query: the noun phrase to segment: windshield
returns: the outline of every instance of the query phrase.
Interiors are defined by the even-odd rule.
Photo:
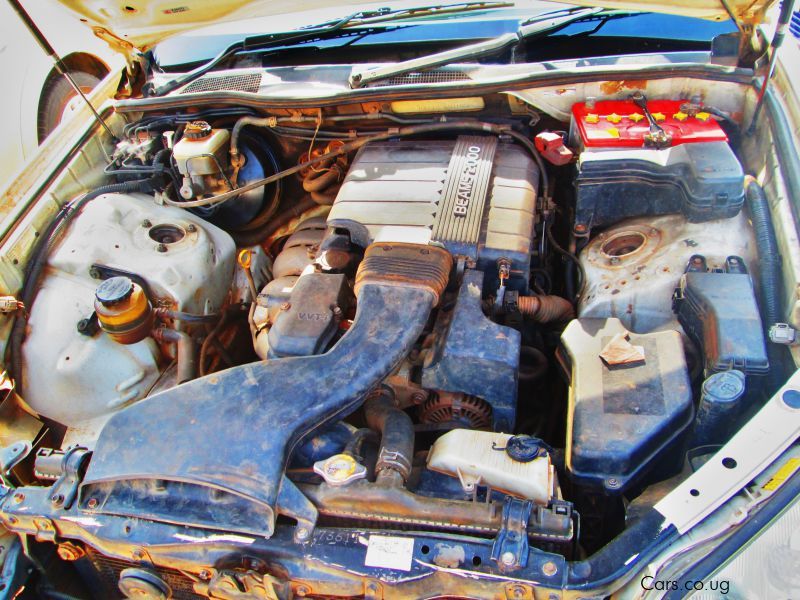
[[[543,16],[583,9],[549,2],[522,1],[512,2],[472,2],[426,5],[417,1],[386,4],[344,6],[285,14],[280,18],[268,17],[206,27],[173,37],[156,46],[151,53],[157,68],[166,72],[181,72],[208,62],[235,44],[245,45],[225,67],[371,63],[404,60],[519,31],[525,23]],[[514,62],[538,62],[550,60],[635,53],[708,50],[714,37],[737,31],[733,21],[719,22],[664,14],[605,11],[604,15],[581,19],[548,32],[546,42],[530,43],[513,50],[513,59],[506,53],[482,57],[479,62],[499,63]],[[249,43],[267,39],[269,47],[265,48],[256,43]]]

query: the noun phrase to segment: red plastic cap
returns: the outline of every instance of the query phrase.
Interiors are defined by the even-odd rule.
[[[561,135],[553,132],[543,132],[536,135],[534,141],[536,148],[543,157],[549,162],[555,165],[560,166],[569,163],[573,158],[573,152],[565,146]]]

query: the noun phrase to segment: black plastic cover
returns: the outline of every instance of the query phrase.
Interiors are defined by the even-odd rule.
[[[706,374],[737,369],[748,375],[764,375],[770,370],[763,327],[751,277],[745,273],[719,272],[686,272],[682,278],[679,287],[675,293],[673,307],[684,330],[702,352]]]
[[[582,154],[576,181],[576,231],[588,231],[593,227],[613,223],[628,217],[682,213],[693,223],[736,216],[744,203],[744,174],[741,166],[729,145],[722,141],[684,144],[664,149],[630,149],[610,151],[587,151]]]
[[[268,334],[270,356],[276,357],[307,356],[323,353],[335,335],[340,318],[336,317],[348,309],[351,303],[352,293],[343,274],[310,273],[300,277],[292,290],[287,306],[280,312]]]
[[[575,485],[612,494],[623,492],[639,480],[661,459],[668,459],[693,420],[692,392],[681,337],[677,331],[665,331],[641,335],[628,332],[617,318],[601,319],[584,318],[571,321],[562,335],[559,356],[567,372],[570,386],[567,426],[566,466],[570,477]],[[643,348],[645,361],[633,364],[610,366],[600,358],[600,353],[616,335],[628,333],[630,343]]]

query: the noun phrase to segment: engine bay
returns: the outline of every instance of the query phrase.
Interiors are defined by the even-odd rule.
[[[114,519],[137,532],[145,522],[189,535],[194,531],[299,544],[357,545],[357,532],[447,534],[449,542],[423,543],[425,559],[435,565],[518,576],[529,568],[528,549],[536,548],[569,561],[592,557],[727,441],[785,379],[780,302],[762,192],[739,160],[737,119],[694,94],[650,99],[639,91],[609,99],[581,98],[561,120],[510,96],[492,96],[472,110],[455,100],[434,111],[426,101],[307,109],[192,108],[130,115],[105,171],[108,183],[78,199],[47,251],[23,334],[11,339],[20,398],[49,429],[31,453],[26,497],[2,515],[10,531],[35,531],[36,502],[96,520],[92,541],[61,539],[57,555],[69,563],[67,544],[109,590],[168,589],[175,599],[209,596],[231,578],[244,587],[247,573],[269,571],[263,564],[211,564],[192,559],[170,569],[147,555],[119,558],[100,541]],[[367,566],[413,572],[410,566],[368,558]],[[467,535],[482,551],[457,545]]]

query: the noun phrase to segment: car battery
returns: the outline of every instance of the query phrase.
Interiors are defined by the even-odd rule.
[[[651,124],[643,110],[631,100],[614,100],[612,101],[597,101],[588,105],[584,103],[577,103],[572,107],[573,119],[573,141],[578,144],[580,150],[595,148],[642,148],[646,146]],[[646,103],[647,108],[657,125],[662,128],[670,140],[670,147],[688,143],[713,142],[728,142],[727,136],[711,113],[704,111],[699,107],[688,108],[686,101],[674,100],[651,100]]]
[[[741,165],[727,142],[727,136],[710,114],[701,111],[687,114],[681,101],[652,101],[647,103],[649,113],[666,137],[659,146],[649,143],[650,122],[644,111],[631,101],[594,102],[592,109],[581,103],[573,106],[572,143],[581,150],[577,161],[575,218],[573,226],[576,235],[587,235],[593,227],[611,224],[630,217],[683,213],[690,222],[700,222],[736,216],[744,203],[744,173]]]

